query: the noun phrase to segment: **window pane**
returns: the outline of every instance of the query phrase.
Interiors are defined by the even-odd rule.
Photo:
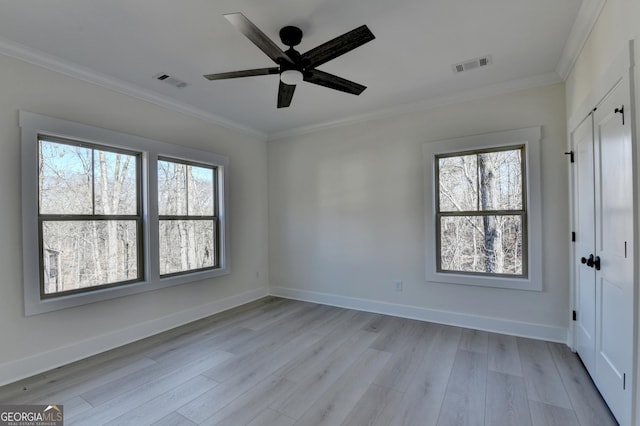
[[[521,149],[510,150],[478,154],[478,163],[480,179],[480,210],[522,210],[522,196],[523,194]]]
[[[44,293],[49,294],[132,280],[139,278],[137,267],[137,231],[136,220],[125,221],[44,221],[42,225],[43,257]]]
[[[523,275],[523,244],[522,217],[517,215],[489,215],[487,216],[448,216],[440,218],[440,236],[441,270],[448,271]]]
[[[439,174],[438,178],[439,184],[439,197],[440,211],[476,211],[478,206],[477,161],[476,155],[459,156],[439,158]]]
[[[159,224],[160,228],[160,274],[163,275],[197,269],[213,267],[217,265],[217,256],[215,244],[215,222],[211,220],[161,220]]]
[[[193,166],[188,166],[188,189],[188,215],[207,216],[214,216],[214,177],[212,168],[208,168]]]
[[[187,215],[187,203],[186,180],[187,166],[183,164],[167,161],[158,160],[158,203],[159,215]]]
[[[441,217],[440,241],[441,261],[441,270],[448,271],[484,272],[484,258],[481,248],[484,238],[484,234],[482,224],[482,218],[477,216],[461,217]]]
[[[92,214],[92,160],[91,149],[41,140],[40,144],[39,173],[39,208],[40,214]]]
[[[107,215],[117,214],[122,215],[133,215],[137,214],[137,196],[136,169],[137,165],[135,156],[126,154],[95,150],[94,154],[95,180],[95,213]]]

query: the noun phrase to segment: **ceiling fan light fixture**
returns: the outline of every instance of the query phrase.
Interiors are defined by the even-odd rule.
[[[280,79],[284,84],[291,85],[297,85],[303,81],[303,75],[301,71],[295,70],[284,70],[280,75]]]

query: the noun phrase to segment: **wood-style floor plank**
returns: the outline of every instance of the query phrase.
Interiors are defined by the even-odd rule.
[[[487,379],[487,354],[458,350],[438,420],[438,426],[484,426]]]
[[[293,388],[294,384],[286,379],[281,377],[269,377],[246,393],[237,398],[210,417],[199,423],[201,426],[222,425],[245,425],[249,423],[262,412],[267,409],[270,403],[280,395],[286,393]]]
[[[188,378],[200,374],[218,364],[223,362],[231,357],[229,353],[213,351],[207,354],[204,354],[198,359],[182,364],[181,368],[176,369],[176,364],[155,364],[145,368],[138,370],[127,376],[120,377],[116,380],[106,381],[86,392],[80,394],[81,397],[95,407],[103,404],[129,391],[132,391],[152,381],[166,382],[171,383],[172,380],[179,380],[185,377]]]
[[[419,368],[415,373],[414,378],[405,392],[399,407],[394,414],[391,425],[436,426],[459,345],[461,334],[461,328],[433,325],[432,329],[436,332],[430,335],[430,343],[425,352]]]
[[[328,389],[317,400],[295,424],[301,426],[313,425],[318,426],[326,425],[333,426],[341,424],[366,391],[375,376],[383,367],[390,357],[389,353],[370,348],[366,350],[344,374]]]
[[[535,401],[529,401],[529,404],[533,426],[580,426],[575,413],[573,410],[568,409],[546,404]]]
[[[482,424],[486,426],[514,425],[535,426],[614,425],[614,420],[576,355],[563,345],[304,302],[268,297],[136,342],[0,388],[0,403],[63,403],[66,425],[110,425],[133,424],[137,426],[249,425],[254,426],[329,425],[418,426]]]
[[[488,366],[489,370],[501,373],[523,377],[522,368],[517,343],[517,337],[494,333],[490,333],[488,339]]]
[[[270,376],[286,362],[288,356],[297,351],[303,351],[316,342],[322,336],[310,334],[303,334],[268,353],[260,353],[263,357],[252,359],[250,364],[236,364],[226,365],[226,368],[235,369],[235,373],[227,378],[221,385],[216,387],[194,399],[177,410],[180,414],[197,423],[201,423],[235,399],[239,397]],[[216,375],[221,374],[221,370],[217,366],[201,374],[214,379]]]
[[[578,359],[577,355],[571,352],[566,346],[555,343],[547,343],[557,367],[579,421],[582,426],[599,426],[616,425],[617,423],[595,387],[589,375]]]
[[[204,358],[202,361],[175,368],[173,372],[157,377],[153,376],[153,379],[141,385],[120,393],[117,388],[109,390],[103,390],[110,395],[103,403],[94,405],[94,409],[65,420],[65,423],[74,424],[101,425],[117,417],[142,405],[198,376],[213,364],[221,362],[216,358],[209,359]],[[201,381],[213,387],[218,384],[211,380]]]
[[[62,404],[64,407],[64,416],[71,417],[79,415],[92,409],[93,407],[81,397],[77,396],[66,401]]]
[[[571,403],[559,374],[557,367],[545,342],[526,338],[518,338],[517,340],[523,372],[527,389],[528,399],[557,406],[572,409]]]
[[[352,365],[357,362],[375,339],[377,335],[368,331],[358,330],[338,348],[313,368],[305,371],[294,370],[285,376],[298,383],[290,393],[274,401],[270,407],[295,419],[299,419],[314,403],[318,399],[339,380]]]
[[[247,426],[291,426],[295,424],[295,420],[283,414],[271,409],[264,410],[250,422]]]
[[[109,426],[137,426],[152,423],[160,420],[173,412],[196,395],[199,395],[212,388],[218,385],[218,383],[210,379],[203,376],[197,376],[192,379],[154,398],[139,406],[124,413],[105,424]]]
[[[152,423],[152,426],[197,426],[197,423],[192,422],[176,412],[172,412],[172,413],[159,420],[156,422]]]
[[[486,400],[485,425],[498,426],[510,426],[514,425],[525,426],[532,426],[525,383],[522,377],[489,371],[487,378]]]
[[[372,384],[349,413],[343,424],[345,426],[355,426],[368,425],[372,426],[381,425],[389,425],[402,400],[403,393],[391,388],[382,386],[376,384]]]
[[[331,333],[320,340],[298,356],[294,357],[274,374],[286,377],[294,381],[299,381],[309,376],[311,372],[322,370],[333,352],[342,346],[349,339],[361,329],[363,324],[370,319],[371,314],[360,312],[344,318],[339,327]],[[373,333],[366,331],[358,335],[367,336],[372,336]]]
[[[460,344],[460,349],[471,352],[475,352],[483,354],[488,354],[488,332],[484,331],[464,328],[462,332]]]
[[[390,361],[376,378],[374,382],[381,386],[395,389],[404,392],[412,381],[416,372],[419,368],[420,363],[423,362],[425,351],[431,342],[434,327],[429,327],[429,324],[420,323],[416,326],[408,329],[402,338],[398,339],[396,345],[386,348],[393,353]]]

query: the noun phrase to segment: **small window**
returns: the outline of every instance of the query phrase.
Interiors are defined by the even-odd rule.
[[[47,298],[139,281],[143,270],[140,240],[142,222],[140,212],[140,154],[49,137],[41,135],[39,139],[38,178],[40,251],[41,297]]]
[[[218,227],[216,199],[216,167],[163,158],[158,160],[158,191],[160,275],[165,276],[193,271],[211,269],[218,267]]]
[[[527,233],[525,175],[524,165],[525,147],[521,146],[505,147],[488,150],[446,154],[436,156],[437,195],[436,199],[437,271],[444,272],[502,275],[527,277],[526,243]]]
[[[540,162],[540,127],[522,129],[433,142],[423,144],[425,171],[425,221],[426,253],[425,263],[426,281],[434,282],[538,291],[542,289],[542,278]]]

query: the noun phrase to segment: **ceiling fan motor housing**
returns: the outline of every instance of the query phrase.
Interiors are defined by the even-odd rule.
[[[299,45],[302,39],[303,33],[301,29],[297,27],[293,26],[285,26],[280,30],[279,35],[281,40],[284,45],[291,47]]]

